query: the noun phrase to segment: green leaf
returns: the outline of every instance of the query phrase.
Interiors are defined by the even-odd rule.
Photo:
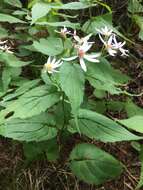
[[[86,77],[89,82],[95,89],[103,91],[107,91],[112,94],[118,94],[122,93],[122,91],[118,86],[123,83],[128,81],[129,79],[128,77],[124,75],[120,72],[117,70],[113,69],[109,63],[106,59],[102,58],[100,61],[100,63],[92,64],[94,63],[87,63],[88,68],[86,73]]]
[[[53,118],[50,114],[45,113],[28,119],[10,119],[6,120],[3,124],[0,125],[0,133],[2,136],[10,138],[21,141],[43,141],[48,140],[53,138],[57,135],[57,131],[55,127],[54,126],[55,124]]]
[[[77,10],[84,9],[88,8],[92,6],[96,6],[98,4],[90,4],[79,2],[69,2],[71,3],[64,4],[60,6],[56,6],[56,8],[62,9],[67,10],[65,9],[73,10]]]
[[[56,141],[56,139],[53,139],[48,142],[47,143],[47,147],[45,149],[46,156],[48,161],[56,161],[59,157],[59,149],[58,145]]]
[[[140,13],[143,12],[143,4],[142,6],[141,1],[137,0],[129,0],[128,3],[128,11],[132,13],[132,14],[136,13]]]
[[[140,39],[143,40],[143,17],[142,16],[134,15],[133,14],[133,18],[138,26],[139,26],[140,29],[139,36]]]
[[[32,24],[36,22],[39,18],[44,17],[46,14],[47,16],[47,14],[50,10],[49,4],[42,2],[38,2],[35,4],[34,5],[32,8]]]
[[[26,158],[27,161],[30,162],[38,158],[46,153],[47,159],[51,161],[56,161],[59,155],[58,146],[57,142],[56,144],[56,139],[51,139],[47,141],[37,142],[33,142],[25,143],[23,144],[24,154]]]
[[[20,0],[4,0],[4,3],[6,3],[10,5],[15,7],[22,8],[22,4],[21,4]]]
[[[73,173],[80,179],[88,183],[98,185],[104,183],[105,181],[113,179],[117,177],[121,174],[122,170],[122,164],[111,155],[100,149],[95,146],[96,145],[91,144],[87,144],[83,143],[84,144],[78,144],[72,151],[70,155],[70,167]]]
[[[38,41],[34,41],[33,45],[34,47],[37,51],[42,53],[46,55],[53,56],[57,55],[62,53],[63,49],[63,44],[61,39],[59,38],[49,37],[46,39],[40,39],[39,43]]]
[[[80,28],[80,24],[78,23],[74,23],[69,21],[55,22],[45,22],[41,21],[43,22],[36,22],[36,24],[40,25],[44,25],[56,27],[64,27],[62,26],[69,27],[75,29],[77,28],[78,30]]]
[[[0,28],[0,38],[3,38],[8,37],[8,31],[6,29],[2,28]]]
[[[19,60],[14,54],[10,54],[5,52],[0,52],[0,61],[3,62],[8,65],[12,67],[20,67],[25,66],[31,63],[30,61],[26,62]]]
[[[18,88],[17,88],[15,92],[11,94],[6,95],[8,96],[3,97],[3,102],[8,101],[21,95],[25,93],[31,89],[35,87],[39,84],[40,80],[39,79],[35,79],[37,80],[27,81],[24,83]]]
[[[127,38],[114,27],[113,28],[112,21],[112,14],[110,13],[108,13],[101,16],[98,16],[94,17],[90,20],[89,20],[86,22],[85,23],[83,26],[82,30],[87,33],[92,33],[96,35],[98,32],[97,33],[96,29],[99,29],[106,26],[111,29],[112,29],[114,33],[115,33],[121,37],[128,41],[131,41]]]
[[[143,133],[143,114],[142,116],[140,115],[136,115],[132,117],[127,119],[121,120],[119,120],[119,124],[120,123],[128,128],[138,132]]]
[[[7,106],[6,110],[3,110],[7,113],[10,112],[14,112],[13,116],[11,117],[16,118],[21,118],[23,119],[37,115],[45,111],[59,101],[60,97],[60,94],[54,89],[47,89],[49,88],[43,85],[35,88],[27,92],[21,96],[20,97],[18,100],[13,101]]]
[[[90,138],[93,139],[99,140],[103,142],[116,142],[121,141],[138,140],[143,138],[133,134],[114,121],[106,117],[105,116],[89,110],[84,109],[80,109],[79,112],[78,118],[78,122],[80,133],[85,135]],[[77,132],[75,125],[74,120],[71,120],[70,125],[71,123],[71,129],[69,128],[72,132]]]
[[[60,82],[62,90],[63,90],[69,99],[70,103],[71,103],[72,111],[75,115],[76,114],[83,100],[84,90],[84,81],[85,83],[84,75],[79,65],[68,63],[66,62],[65,61],[60,70]]]
[[[15,23],[25,23],[25,22],[17,18],[7,14],[0,13],[0,22],[4,22]]]
[[[143,110],[140,106],[139,108],[136,104],[134,104],[130,99],[126,102],[125,107],[128,117],[131,117],[135,115],[143,115]]]
[[[21,73],[21,68],[6,67],[5,67],[2,73],[2,79],[4,92],[5,91],[9,90],[8,89],[8,87],[10,83],[11,79],[17,78]]]

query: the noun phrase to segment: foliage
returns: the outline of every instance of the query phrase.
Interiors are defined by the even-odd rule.
[[[29,162],[44,153],[49,161],[54,161],[59,159],[62,141],[66,132],[67,137],[72,136],[77,132],[83,141],[82,135],[88,139],[105,142],[117,142],[138,140],[143,139],[142,132],[143,114],[143,110],[132,102],[131,98],[133,94],[127,92],[125,87],[131,78],[117,69],[118,62],[113,58],[117,55],[121,55],[126,63],[126,56],[130,56],[128,50],[124,48],[125,42],[118,42],[122,38],[129,43],[132,41],[117,27],[113,26],[111,8],[102,1],[90,0],[82,0],[75,2],[62,3],[60,0],[56,1],[30,0],[26,8],[23,8],[22,3],[18,0],[13,1],[3,0],[0,3],[0,75],[1,73],[0,86],[0,135],[23,142],[24,152],[26,157]],[[69,166],[74,174],[80,179],[88,183],[97,185],[119,176],[123,170],[123,164],[121,163],[111,155],[92,144],[83,142],[76,145],[70,154],[68,161]],[[143,39],[142,17],[137,13],[142,12],[141,5],[137,8],[140,2],[136,0],[135,7],[129,0],[128,10],[130,15],[140,27],[140,31],[139,38]],[[116,119],[107,117],[106,110],[123,110],[127,117],[124,119]],[[109,95],[124,96],[124,101],[108,101]],[[92,16],[93,10],[104,8],[106,12],[100,15]],[[87,12],[86,16],[80,17],[80,11]],[[142,185],[142,175],[139,187]],[[141,150],[141,161],[142,159],[142,152]],[[134,134],[135,131],[139,133]]]

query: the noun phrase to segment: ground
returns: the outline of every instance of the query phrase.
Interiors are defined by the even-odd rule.
[[[69,170],[65,159],[62,165],[59,163],[51,163],[46,160],[40,160],[36,161],[29,165],[26,164],[22,151],[22,145],[17,142],[13,142],[7,139],[1,139],[0,144],[0,190],[60,190],[134,190],[137,183],[139,179],[140,168],[140,164],[137,151],[134,150],[130,143],[117,143],[113,144],[105,143],[107,144],[96,142],[97,141],[92,142],[103,149],[109,152],[121,161],[125,166],[124,171],[120,177],[121,178],[106,183],[98,187],[92,186],[93,185],[88,185],[76,179]],[[70,146],[75,143],[74,141],[69,139],[65,148],[65,151]],[[77,144],[80,140],[79,136],[74,137]]]

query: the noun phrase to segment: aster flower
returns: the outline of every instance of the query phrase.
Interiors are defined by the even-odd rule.
[[[111,35],[113,31],[114,30],[110,29],[106,26],[104,27],[103,27],[100,29],[96,29],[96,31],[102,35],[107,36],[111,36]]]
[[[119,50],[121,52],[121,56],[128,56],[128,53],[128,52],[130,52],[122,47],[126,44],[125,40],[124,42],[117,42],[116,37],[117,36],[113,35],[113,39],[114,43],[113,46],[114,48]]]
[[[100,61],[96,58],[100,56],[100,53],[92,54],[87,54],[86,52],[91,48],[92,44],[87,42],[85,42],[81,45],[77,45],[76,47],[77,51],[77,55],[75,56],[73,56],[69,58],[63,58],[63,60],[67,61],[71,61],[76,59],[78,58],[82,69],[86,72],[87,70],[85,62],[85,60],[87,60],[91,62],[98,62]]]
[[[10,47],[6,44],[7,42],[7,40],[3,41],[0,41],[0,50],[3,50],[5,52],[13,54],[13,53],[10,49],[12,48]]]
[[[59,33],[61,36],[65,38],[67,34],[70,34],[71,36],[71,32],[64,26],[63,29],[62,27],[60,31],[55,30],[55,32]]]
[[[92,35],[93,34],[88,34],[88,35],[82,38],[80,38],[77,34],[75,29],[73,36],[76,42],[80,45],[82,45],[82,44],[87,42],[90,43],[95,43],[93,42],[88,42],[88,41]]]
[[[108,40],[104,40],[100,34],[99,33],[99,37],[102,42],[104,45],[109,54],[109,55],[114,56],[117,54],[117,46],[113,43],[113,39],[114,37],[115,36],[111,35]]]
[[[50,73],[51,74],[55,72],[60,72],[56,69],[59,67],[63,64],[63,61],[59,60],[57,62],[55,58],[52,59],[50,56],[47,61],[44,65],[44,71]]]

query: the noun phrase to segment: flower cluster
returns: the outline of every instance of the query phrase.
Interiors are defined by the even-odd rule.
[[[128,50],[124,49],[123,46],[124,46],[126,42],[124,40],[123,44],[122,42],[117,42],[116,35],[117,34],[113,33],[113,30],[108,28],[106,25],[105,27],[100,29],[96,29],[97,33],[98,32],[100,40],[101,40],[104,45],[105,48],[109,54],[109,55],[114,56],[118,53],[119,50],[121,52],[121,56],[128,56]]]
[[[77,34],[76,29],[73,34],[71,31],[70,31],[65,27],[60,30],[61,31],[55,31],[58,33],[63,37],[67,37],[65,36],[70,35],[73,37],[74,41],[74,48],[76,53],[72,56],[67,58],[63,58],[61,59],[67,61],[71,61],[77,59],[78,59],[81,67],[86,73],[87,69],[85,61],[86,60],[90,62],[99,62],[99,60],[98,58],[100,57],[101,53],[87,53],[91,48],[93,46],[94,42],[90,42],[89,40],[92,35],[93,34],[90,34],[82,38],[80,38]],[[100,39],[104,46],[104,50],[105,48],[109,54],[109,55],[113,56],[117,55],[118,52],[121,52],[121,56],[128,56],[128,50],[124,49],[123,46],[124,46],[126,42],[117,42],[116,36],[112,29],[110,29],[106,26],[100,29],[96,29],[96,30],[98,33]],[[45,63],[44,68],[45,71],[49,73],[58,72],[56,69],[62,65],[63,61],[59,60],[57,61],[55,60],[57,59],[49,57],[47,63]]]
[[[7,40],[4,41],[0,41],[0,50],[3,50],[5,52],[13,54],[11,53],[13,53],[10,49],[12,48],[7,45]]]

